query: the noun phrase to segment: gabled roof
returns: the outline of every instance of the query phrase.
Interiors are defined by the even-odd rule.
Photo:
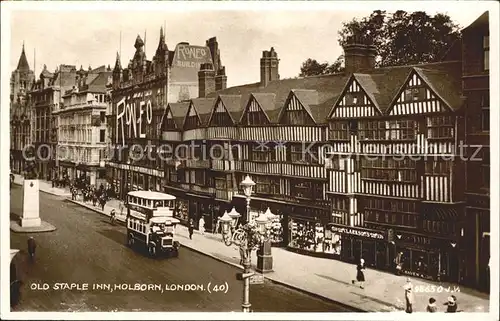
[[[112,72],[102,72],[96,75],[96,76],[89,84],[87,91],[91,92],[102,93],[106,93],[106,86],[108,83],[108,78],[112,76]]]
[[[241,118],[244,107],[242,107],[242,101],[244,104],[244,101],[243,96],[239,95],[219,95],[219,97],[230,116],[233,121],[234,124],[237,124]],[[216,108],[214,105],[214,109]]]
[[[275,100],[276,96],[274,93],[255,93],[251,95],[255,100],[267,118],[270,123],[274,123],[278,122],[279,110],[275,104]],[[245,112],[243,112],[241,116],[240,123],[245,113]]]
[[[228,111],[235,114],[246,107],[252,94],[253,95],[270,120],[277,122],[281,112],[291,92],[292,92],[311,115],[317,124],[322,124],[326,122],[334,107],[345,90],[351,78],[355,79],[363,89],[369,98],[382,114],[387,114],[388,109],[397,101],[400,92],[413,72],[418,72],[420,76],[439,97],[454,110],[461,107],[461,61],[445,61],[443,62],[404,66],[396,66],[373,69],[370,73],[358,73],[352,74],[340,73],[302,78],[278,80],[270,82],[265,88],[256,83],[233,87],[209,94],[208,97],[216,98],[220,96]],[[236,102],[240,100],[239,110]]]
[[[213,98],[197,98],[191,100],[192,105],[200,120],[201,125],[204,126],[208,125],[208,123],[213,107],[215,99]]]
[[[473,22],[468,26],[462,30],[462,32],[466,32],[472,29],[479,28],[477,27],[482,27],[489,24],[489,12],[487,11],[485,12]]]
[[[318,104],[318,92],[314,90],[296,89],[292,89],[292,91],[296,98],[297,98],[304,108],[309,114],[315,123],[318,121],[314,116],[310,107],[310,106],[314,106]]]
[[[168,108],[165,109],[165,116],[169,109],[171,113],[174,121],[176,124],[177,128],[182,129],[185,121],[190,104],[189,102],[181,102],[179,103],[170,103],[168,104]]]
[[[414,69],[419,75],[442,101],[447,104],[454,112],[462,107],[463,101],[460,94],[462,90],[460,80],[461,70],[459,69],[450,70],[446,72],[442,71],[415,67]]]
[[[267,87],[261,87],[260,83],[256,83],[233,87],[217,92],[209,94],[208,97],[216,98],[219,95],[241,95],[242,104],[244,108],[248,102],[250,95],[264,95],[274,94],[274,108],[271,108],[268,102],[262,104],[270,107],[266,112],[270,119],[278,122],[278,116],[284,106],[289,94],[292,89],[299,90],[312,90],[317,92],[317,104],[309,106],[321,106],[321,108],[328,108],[327,115],[333,106],[323,106],[324,102],[331,100],[333,98],[337,99],[341,94],[349,75],[342,73],[337,74],[325,75],[302,78],[278,80],[270,82]],[[317,117],[326,113],[322,111],[316,112],[311,109],[311,113]],[[266,100],[271,100],[266,95]],[[305,96],[301,98],[308,100]]]

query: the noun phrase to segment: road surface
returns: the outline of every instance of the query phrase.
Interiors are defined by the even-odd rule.
[[[52,195],[40,193],[40,209],[42,219],[56,226],[58,230],[48,233],[33,234],[37,243],[36,263],[30,264],[27,258],[26,247],[29,234],[11,233],[11,248],[20,249],[20,270],[23,283],[21,303],[13,310],[18,311],[113,311],[218,312],[241,311],[242,283],[234,278],[239,269],[182,247],[178,258],[162,259],[152,259],[127,247],[124,226],[110,225],[106,217]],[[261,285],[251,285],[250,301],[255,312],[352,312],[340,306],[267,281]],[[22,190],[20,186],[14,186],[11,191],[11,217],[22,214]],[[134,288],[136,284],[151,285],[146,291],[123,290],[127,287]],[[66,283],[77,285],[81,288],[65,289]],[[102,285],[101,289],[94,289],[95,285]],[[183,286],[185,290],[171,290]],[[186,291],[189,287],[197,289]]]

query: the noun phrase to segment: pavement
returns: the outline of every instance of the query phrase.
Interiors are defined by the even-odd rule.
[[[31,263],[26,252],[27,234],[10,233],[11,248],[20,250],[15,258],[19,277],[22,282],[21,302],[13,311],[62,312],[174,312],[241,312],[243,285],[235,276],[239,269],[184,247],[180,249],[179,258],[153,259],[138,248],[134,250],[126,246],[126,229],[120,225],[112,225],[107,218],[79,205],[63,201],[62,197],[40,193],[40,207],[45,219],[59,228],[52,233],[33,234],[37,244],[35,262]],[[251,285],[250,300],[253,310],[259,312],[349,312],[353,311],[330,301],[321,300],[290,288],[265,281],[264,284]],[[11,219],[22,212],[22,188],[14,185],[11,191]],[[145,286],[154,286],[148,290]]]
[[[406,282],[407,276],[400,276],[372,269],[365,270],[365,276],[366,280],[364,290],[351,284],[351,280],[355,279],[356,267],[351,264],[336,260],[319,258],[290,252],[283,248],[273,248],[273,272],[264,274],[266,279],[324,299],[331,300],[360,311],[375,312],[403,311],[405,307],[404,291],[403,287]],[[458,309],[464,312],[489,312],[489,294],[482,293],[472,289],[457,285],[443,282],[435,282],[414,278],[410,278],[414,287],[415,301],[413,308],[414,312],[425,311],[429,298],[433,297],[437,300],[439,312],[445,312],[444,304],[449,296],[453,294],[457,297]],[[239,253],[236,247],[228,247],[223,244],[221,235],[207,234],[201,235],[197,230],[191,241],[188,236],[188,232],[186,226],[178,226],[176,230],[181,245],[192,249],[239,268]],[[118,220],[123,222],[126,217],[119,212],[119,201],[112,200],[105,205],[104,211],[89,204],[84,204],[80,201],[71,201],[101,214],[109,216],[112,209],[116,210]],[[252,255],[252,262],[257,262],[255,251]]]
[[[52,183],[44,180],[39,179],[39,187],[42,192],[57,196],[62,196],[64,197],[71,196],[69,189],[67,189],[52,187]],[[18,174],[14,174],[14,184],[23,186],[22,185],[24,180],[23,176]]]

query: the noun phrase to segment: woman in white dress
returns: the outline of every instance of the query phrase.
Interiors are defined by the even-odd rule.
[[[199,221],[199,230],[202,235],[204,235],[205,229],[205,222],[203,216],[202,216]]]

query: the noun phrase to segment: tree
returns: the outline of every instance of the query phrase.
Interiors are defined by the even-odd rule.
[[[300,77],[322,75],[327,67],[328,67],[328,63],[319,63],[317,60],[308,58],[305,62],[304,61],[301,67]]]
[[[359,20],[355,18],[348,22],[344,22],[342,28],[338,33],[339,37],[338,41],[341,46],[345,45],[353,35],[369,36],[377,50],[376,65],[379,67],[437,62],[441,59],[454,42],[460,38],[459,26],[453,22],[449,16],[439,13],[430,17],[426,12],[420,11],[410,13],[400,10],[391,14],[381,10],[375,10],[370,15]],[[325,66],[321,74],[341,71],[343,63],[342,55],[331,65]],[[316,61],[309,58],[307,61]],[[301,76],[303,71],[301,67]]]

